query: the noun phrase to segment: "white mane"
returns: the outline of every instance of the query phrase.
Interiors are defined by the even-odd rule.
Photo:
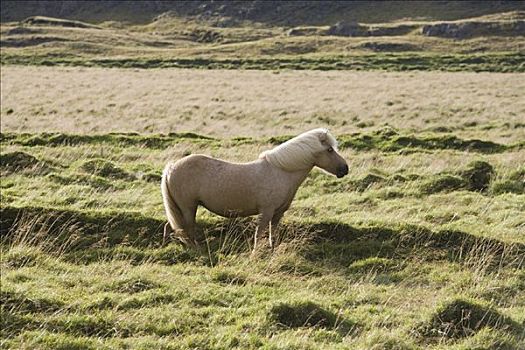
[[[325,150],[329,147],[337,149],[337,141],[326,128],[317,128],[299,135],[270,150],[265,151],[260,154],[259,158],[264,158],[273,165],[282,169],[292,171],[306,169],[312,167],[315,161],[315,153]]]

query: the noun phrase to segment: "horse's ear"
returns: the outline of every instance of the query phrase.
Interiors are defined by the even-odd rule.
[[[322,144],[326,144],[326,142],[328,138],[328,130],[326,129],[322,129],[324,130],[320,133],[319,138]]]

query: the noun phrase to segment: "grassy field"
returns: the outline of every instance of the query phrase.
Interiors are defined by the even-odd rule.
[[[406,8],[395,2],[372,3],[358,2],[315,18],[310,13],[322,4],[282,5],[280,18],[261,1],[253,21],[240,21],[218,2],[206,4],[221,14],[186,16],[170,13],[151,20],[157,9],[137,1],[102,11],[108,2],[64,8],[93,23],[47,19],[1,23],[0,244],[0,348],[5,349],[445,349],[525,349],[525,92],[523,37],[514,30],[525,17],[518,3],[411,2]],[[299,190],[276,235],[276,249],[251,254],[256,218],[226,220],[199,208],[197,223],[206,240],[199,251],[187,249],[171,238],[163,242],[164,211],[160,191],[160,176],[166,163],[197,152],[232,161],[248,161],[300,132],[326,126],[339,139],[340,151],[350,165],[349,175],[339,180],[315,168]],[[423,35],[423,27],[452,20],[449,24],[474,28],[462,39]],[[335,19],[355,17],[365,34],[352,37],[328,35]],[[42,6],[9,2],[1,18],[17,18]],[[130,18],[131,22],[105,21],[108,16]]]
[[[1,73],[1,115],[3,131],[30,132],[105,133],[112,132],[164,133],[186,131],[197,131],[202,134],[219,137],[270,137],[274,135],[297,134],[320,125],[330,127],[337,133],[369,132],[388,125],[406,132],[452,134],[463,139],[479,138],[499,143],[511,144],[525,139],[525,103],[520,92],[525,90],[523,74],[421,72],[401,73],[332,71],[327,72],[309,71],[254,71],[155,69],[122,69],[3,66]]]
[[[47,68],[3,66],[2,71],[1,198],[2,236],[1,253],[2,348],[24,349],[149,349],[249,349],[517,349],[525,347],[525,264],[525,154],[523,140],[523,105],[518,92],[523,79],[519,74],[327,72],[259,72],[172,70],[124,70],[92,68]],[[307,179],[285,217],[276,251],[250,256],[255,220],[224,220],[200,209],[197,220],[207,239],[201,251],[189,251],[174,241],[162,242],[162,228],[165,221],[159,188],[160,174],[165,163],[194,152],[244,162],[305,129],[326,125],[338,136],[342,153],[351,166],[349,176],[339,180],[315,169]],[[100,96],[94,103],[85,96]]]

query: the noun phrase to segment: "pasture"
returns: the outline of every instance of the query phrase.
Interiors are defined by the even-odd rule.
[[[33,349],[250,349],[517,349],[525,347],[525,175],[523,75],[519,73],[252,71],[2,66],[1,202],[2,226],[1,258],[2,348]],[[315,169],[300,188],[290,210],[285,214],[275,250],[250,255],[255,219],[225,220],[200,209],[196,219],[207,240],[201,251],[188,250],[174,240],[162,245],[162,230],[165,220],[159,184],[164,164],[189,154],[202,153],[232,161],[247,161],[304,130],[327,126],[340,142],[340,150],[350,166],[350,174],[340,180]]]

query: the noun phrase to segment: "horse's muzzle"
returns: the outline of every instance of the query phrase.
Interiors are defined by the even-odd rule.
[[[349,169],[348,166],[349,165],[344,164],[346,165],[341,166],[337,169],[337,173],[336,174],[337,178],[341,178],[348,174]]]

